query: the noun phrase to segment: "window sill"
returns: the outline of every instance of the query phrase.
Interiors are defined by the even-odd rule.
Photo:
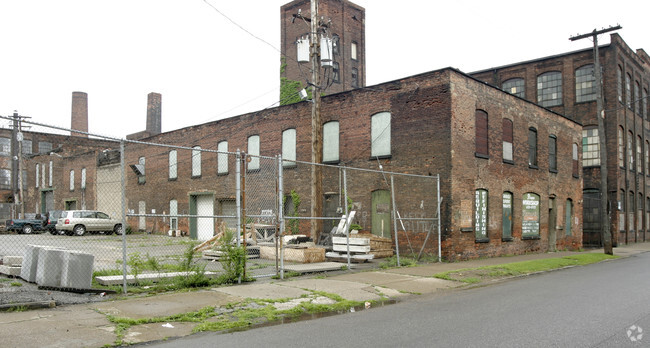
[[[245,172],[250,173],[256,173],[261,172],[261,169],[257,168],[258,169],[249,169]]]
[[[522,236],[522,240],[539,240],[542,238],[539,236]]]
[[[283,165],[282,168],[285,169],[293,169],[297,168],[297,164],[293,163],[288,165]]]
[[[226,176],[230,173],[228,172],[225,172],[221,173],[217,173],[217,176]]]
[[[177,177],[173,178],[168,178],[168,181],[177,181]]]
[[[392,157],[392,155],[390,154],[387,155],[373,156],[372,156],[368,159],[370,160],[374,160],[391,159]]]
[[[478,153],[475,152],[475,157],[485,159],[489,159],[489,155]]]
[[[502,238],[502,242],[512,242],[514,239],[511,237],[505,237],[507,238]]]
[[[476,238],[475,243],[489,243],[490,240],[487,238],[483,238],[481,239],[477,239]]]
[[[512,160],[505,160],[504,158],[503,163],[507,164],[514,165],[514,161]]]
[[[191,176],[191,179],[200,179],[201,177],[201,175],[196,175],[198,176]]]
[[[573,174],[572,176],[574,179],[578,179],[581,177],[578,175]]]
[[[536,165],[530,165],[529,163],[529,169],[533,169],[537,170],[540,168]]]
[[[552,173],[557,174],[558,172],[558,170],[556,169],[549,169],[549,172]]]
[[[463,232],[473,232],[473,228],[461,228],[460,231]]]
[[[340,160],[335,160],[331,161],[323,161],[322,164],[338,165],[340,162]]]

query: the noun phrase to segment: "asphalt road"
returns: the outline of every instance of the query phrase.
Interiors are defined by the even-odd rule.
[[[650,252],[628,258],[530,276],[479,288],[452,291],[434,296],[415,297],[402,303],[313,320],[254,329],[247,331],[227,334],[205,333],[148,345],[158,347],[233,347],[238,346],[329,347],[333,346],[376,347],[650,347]]]

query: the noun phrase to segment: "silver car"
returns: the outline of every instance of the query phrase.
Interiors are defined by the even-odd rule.
[[[107,214],[102,212],[90,210],[70,210],[62,212],[62,213],[56,224],[56,230],[63,232],[68,235],[74,235],[81,236],[88,232],[92,233],[103,232],[107,234],[113,234],[111,233],[122,234],[123,230],[121,220],[113,219]]]

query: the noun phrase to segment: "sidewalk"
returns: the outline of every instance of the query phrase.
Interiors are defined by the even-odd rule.
[[[557,252],[485,259],[453,263],[436,263],[406,268],[347,273],[324,277],[311,277],[306,276],[284,280],[263,279],[253,283],[191,292],[175,293],[103,302],[18,312],[0,313],[0,329],[3,333],[3,346],[22,347],[98,347],[115,344],[117,338],[116,325],[108,320],[107,314],[134,319],[164,317],[191,312],[210,306],[224,314],[231,310],[226,305],[243,301],[248,298],[257,299],[280,300],[272,304],[278,309],[288,309],[306,300],[316,304],[329,304],[332,300],[319,294],[326,293],[338,295],[347,300],[364,302],[385,299],[397,300],[418,294],[429,294],[444,289],[449,289],[463,285],[456,282],[432,278],[435,273],[453,270],[572,255],[578,252]],[[124,334],[124,343],[139,343],[189,335],[198,322],[177,322],[133,325]],[[621,257],[627,257],[650,250],[650,242],[614,248],[614,254]],[[599,249],[586,252],[603,252]]]

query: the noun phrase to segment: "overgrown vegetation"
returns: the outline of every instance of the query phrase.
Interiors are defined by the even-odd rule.
[[[291,190],[290,195],[292,203],[293,211],[289,216],[296,217],[298,216],[299,208],[301,201],[300,197],[295,190]],[[287,222],[287,228],[290,234],[299,234],[299,219],[289,219]],[[285,196],[283,199],[283,205],[286,201],[287,197]]]
[[[287,105],[297,103],[302,101],[299,92],[302,88],[302,83],[298,81],[291,80],[285,77],[281,77],[280,96],[280,105]],[[282,75],[285,72],[287,65],[285,57],[281,57],[281,64],[280,71]],[[311,91],[307,91],[308,93],[308,98],[311,98]]]
[[[469,268],[439,273],[433,276],[437,278],[468,283],[479,283],[485,280],[523,275],[567,267],[585,265],[599,262],[605,260],[614,259],[618,257],[599,253],[587,253],[562,257],[518,262],[499,265],[479,267],[480,268]]]
[[[397,255],[396,257],[395,255],[390,257],[383,260],[380,264],[380,268],[384,269],[398,267],[397,262]],[[403,267],[412,267],[417,265],[417,261],[414,259],[407,257],[400,257],[400,266]]]
[[[244,275],[247,256],[245,246],[237,246],[232,244],[233,234],[232,230],[226,230],[226,231],[221,238],[221,243],[220,250],[222,253],[220,260],[224,273],[218,278],[220,284],[228,284],[240,281]]]
[[[205,307],[197,311],[168,316],[136,319],[120,317],[106,314],[107,318],[116,326],[117,339],[114,345],[123,345],[128,343],[123,340],[129,328],[136,325],[171,322],[182,322],[199,323],[192,332],[213,331],[234,331],[243,330],[257,324],[276,321],[285,318],[295,318],[304,314],[311,314],[348,311],[352,308],[360,308],[364,307],[364,302],[346,300],[337,295],[318,291],[311,291],[310,295],[302,296],[306,298],[326,297],[333,300],[333,304],[315,304],[308,301],[303,302],[290,309],[282,310],[276,309],[272,304],[287,302],[292,299],[256,300],[248,299],[242,302],[232,303],[218,309],[211,306]],[[377,301],[370,301],[372,305]]]

